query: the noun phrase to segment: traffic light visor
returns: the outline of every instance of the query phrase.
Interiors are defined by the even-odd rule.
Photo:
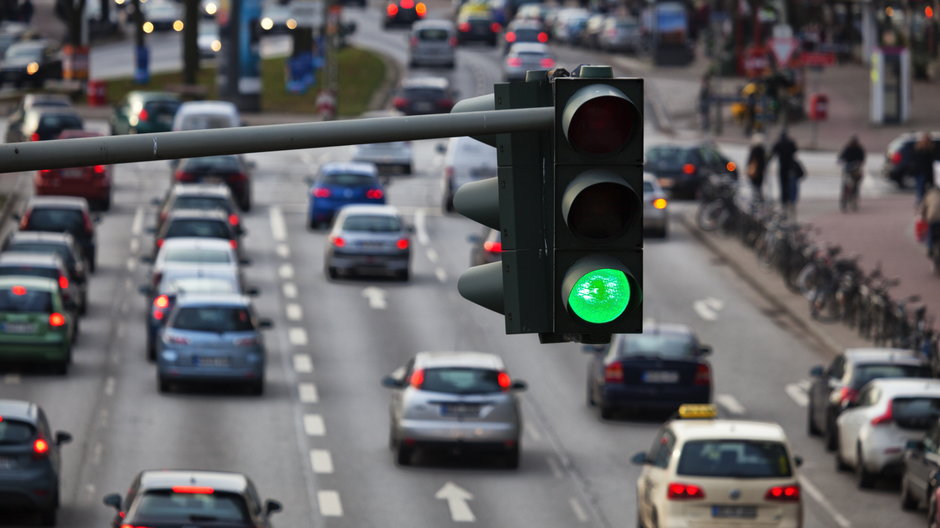
[[[607,84],[592,84],[579,89],[569,100],[564,109],[562,120],[565,135],[571,147],[582,154],[607,155],[621,151],[634,135],[635,128],[641,125],[639,108],[619,90]]]
[[[619,318],[628,308],[634,295],[634,290],[638,291],[635,281],[622,265],[612,258],[596,257],[587,257],[576,262],[566,273],[564,283],[564,300],[569,311],[574,315],[586,322],[594,324],[602,324],[609,323]]]

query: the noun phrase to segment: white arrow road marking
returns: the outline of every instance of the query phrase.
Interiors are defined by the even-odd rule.
[[[373,309],[385,309],[387,305],[385,297],[386,293],[384,289],[371,286],[362,290],[362,296],[368,298],[369,307]]]
[[[449,508],[453,522],[475,522],[475,517],[469,506],[468,501],[473,499],[473,495],[462,488],[451,482],[447,482],[441,489],[436,492],[435,498],[441,500],[446,500]]]
[[[707,298],[707,299],[695,301],[693,304],[693,308],[702,319],[709,321],[714,321],[718,319],[718,312],[723,308],[724,304],[720,299],[712,298]]]
[[[790,383],[785,388],[786,392],[795,403],[801,407],[807,407],[809,402],[808,393],[808,389],[804,386],[798,383]]]
[[[589,519],[588,515],[581,506],[577,499],[572,497],[569,500],[570,505],[576,517],[580,523],[586,523]]]
[[[742,415],[745,413],[745,409],[731,394],[720,394],[715,397],[716,402],[732,414],[737,415]]]

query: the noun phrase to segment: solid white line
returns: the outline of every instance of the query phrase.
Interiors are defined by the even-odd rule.
[[[307,334],[304,328],[297,327],[293,327],[288,330],[288,338],[290,343],[295,346],[305,346],[308,342]]]
[[[429,260],[433,263],[437,263],[439,256],[437,252],[432,248],[428,248],[427,251],[427,256]]]
[[[290,256],[290,250],[288,245],[284,244],[277,244],[276,251],[280,257],[285,259]]]
[[[105,395],[109,396],[109,397],[113,395],[115,390],[115,378],[112,376],[108,376],[105,383],[104,391]]]
[[[292,299],[297,297],[298,293],[296,286],[291,282],[287,282],[282,285],[282,290],[284,297]]]
[[[739,415],[743,415],[746,411],[744,407],[730,394],[720,394],[715,397],[716,402],[732,414]]]
[[[136,209],[134,219],[133,217],[131,232],[133,236],[138,236],[143,233],[144,210],[144,206],[138,206]]]
[[[19,384],[21,380],[20,374],[13,373],[4,375],[3,380],[3,384]]]
[[[301,305],[296,303],[288,303],[285,308],[287,319],[293,321],[300,321],[303,317],[303,311]]]
[[[338,517],[343,515],[343,510],[338,492],[329,490],[318,491],[318,502],[321,515],[333,517]]]
[[[528,434],[533,440],[537,442],[541,442],[543,437],[539,430],[530,423],[527,423],[524,428],[524,432]]]
[[[317,414],[308,414],[303,416],[303,422],[305,433],[309,436],[325,436],[325,424],[321,415]]]
[[[577,499],[572,497],[569,500],[570,505],[576,517],[580,523],[586,523],[589,519],[587,514],[582,507]]]
[[[844,528],[848,528],[852,525],[849,520],[836,510],[834,506],[827,501],[824,494],[817,489],[806,477],[800,477],[800,484],[815,501],[820,504],[825,511],[830,515],[837,524]]]
[[[270,219],[272,235],[275,241],[282,242],[286,240],[287,230],[283,215],[280,208],[275,205],[270,208]]]
[[[418,209],[415,213],[415,225],[416,235],[418,243],[425,246],[429,244],[429,238],[426,225],[426,211],[423,209]]]
[[[132,238],[130,242],[130,252],[135,255],[139,252],[140,248],[140,242],[138,238]]]
[[[559,479],[563,478],[564,474],[562,470],[561,465],[555,457],[550,455],[551,456],[546,457],[547,462],[552,473],[555,478]]]
[[[278,269],[278,275],[283,279],[292,279],[294,276],[294,271],[293,267],[289,264],[282,264]]]
[[[293,362],[295,371],[299,373],[311,373],[313,370],[313,364],[310,357],[305,354],[295,354],[293,358]]]
[[[328,450],[318,449],[314,449],[310,451],[310,461],[312,470],[316,473],[326,474],[330,474],[334,472],[333,461],[330,453]]]
[[[445,283],[447,280],[447,275],[444,269],[442,268],[436,268],[435,270],[435,274],[440,283]]]
[[[807,407],[809,402],[808,396],[805,390],[801,388],[798,384],[794,384],[790,383],[785,387],[785,391],[796,404],[801,407]]]
[[[317,403],[319,399],[318,396],[318,392],[314,383],[306,382],[299,384],[299,398],[302,403]]]

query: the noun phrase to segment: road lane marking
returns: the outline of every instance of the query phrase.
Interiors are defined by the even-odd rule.
[[[468,501],[473,499],[473,495],[462,488],[451,482],[447,482],[435,494],[435,498],[439,500],[446,500],[453,522],[475,522],[475,517],[469,505]]]
[[[720,394],[715,397],[716,402],[732,414],[737,415],[743,415],[746,411],[744,407],[730,394]]]
[[[553,475],[556,479],[561,479],[564,475],[560,464],[557,459],[553,456],[549,456],[545,458]]]
[[[286,240],[287,230],[283,215],[280,207],[275,205],[270,208],[269,212],[272,235],[275,241],[282,242]]]
[[[427,232],[426,219],[426,211],[423,209],[417,209],[415,212],[415,230],[418,243],[425,246],[429,244],[429,237]]]
[[[288,303],[285,308],[287,319],[293,321],[300,321],[303,317],[303,311],[301,305],[296,303]]]
[[[524,432],[528,434],[533,440],[537,442],[541,442],[543,438],[539,430],[530,423],[527,423],[524,428]]]
[[[290,254],[290,250],[288,244],[278,244],[276,248],[276,252],[280,257],[285,259],[289,258]]]
[[[16,373],[10,373],[12,374],[7,374],[3,376],[3,383],[12,385],[21,383],[21,378],[20,374]]]
[[[282,286],[282,290],[284,297],[289,298],[287,299],[292,299],[297,297],[298,293],[296,286],[291,282],[285,282]]]
[[[294,271],[293,267],[289,264],[282,264],[278,269],[278,274],[280,278],[288,280],[294,278]]]
[[[97,465],[101,463],[103,452],[103,444],[98,440],[94,445],[93,449],[92,460],[92,465]]]
[[[321,515],[332,517],[339,517],[343,515],[343,511],[340,499],[339,493],[331,490],[322,490],[317,493],[319,507]]]
[[[310,461],[312,470],[316,473],[325,474],[330,474],[334,472],[333,461],[330,453],[328,450],[318,449],[314,449],[310,451]]]
[[[295,371],[299,373],[311,373],[313,370],[313,365],[310,357],[306,354],[295,354],[293,358],[293,362]]]
[[[105,383],[104,391],[105,395],[109,396],[109,397],[113,395],[115,390],[115,378],[112,376],[108,376]]]
[[[436,268],[435,270],[435,274],[440,283],[446,283],[447,279],[447,275],[444,269],[442,268]]]
[[[796,404],[801,407],[807,407],[809,402],[807,391],[798,384],[792,383],[785,386],[785,391]]]
[[[131,257],[127,259],[126,264],[126,268],[128,272],[132,272],[135,270],[137,263],[137,259],[133,257]]]
[[[87,494],[92,496],[96,495],[96,487],[92,484],[86,484],[85,489],[85,490]]]
[[[293,327],[288,330],[288,338],[290,343],[295,346],[303,346],[307,345],[308,341],[307,334],[304,328],[297,327]]]
[[[303,422],[305,433],[309,436],[325,436],[325,424],[321,415],[317,414],[308,414],[303,416]]]
[[[719,299],[713,298],[707,298],[707,299],[695,301],[693,304],[693,308],[701,319],[708,321],[716,321],[718,318],[718,312],[724,307],[724,302]]]
[[[589,518],[587,514],[576,498],[573,497],[569,499],[569,503],[576,517],[580,523],[584,523],[588,522]]]
[[[140,242],[138,238],[132,238],[130,241],[130,251],[132,255],[136,255],[139,252],[140,248]]]
[[[848,519],[838,512],[832,504],[827,501],[823,493],[805,477],[800,477],[800,483],[802,488],[806,490],[809,495],[830,515],[837,524],[844,528],[849,528],[851,524]]]
[[[428,248],[426,253],[429,260],[433,263],[437,263],[439,258],[439,256],[437,252],[432,248]]]
[[[139,205],[136,209],[134,217],[132,221],[131,232],[133,236],[137,236],[141,235],[143,231],[144,211],[144,207]]]
[[[319,399],[318,396],[318,392],[314,383],[306,382],[299,384],[299,398],[302,403],[317,403]]]
[[[369,307],[373,309],[383,309],[387,308],[386,291],[380,288],[371,286],[363,289],[362,292],[362,296],[367,298],[368,300]]]

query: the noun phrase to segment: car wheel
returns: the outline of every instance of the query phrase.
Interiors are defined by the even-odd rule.
[[[71,348],[70,346],[66,357],[67,358],[55,364],[54,363],[52,370],[54,375],[63,376],[68,373],[69,366],[71,362]]]
[[[807,406],[807,434],[810,436],[821,436],[822,432],[816,425],[814,420],[812,411],[813,407],[813,403],[811,399],[810,399]]]
[[[400,443],[397,447],[396,454],[396,463],[401,466],[407,466],[411,464],[412,452],[412,448],[406,446]]]
[[[170,391],[170,385],[169,381],[159,375],[157,379],[158,391],[160,393],[166,393]]]
[[[45,526],[55,526],[57,523],[57,506],[52,506],[52,507],[45,509],[40,512],[40,525]]]
[[[402,174],[404,174],[408,175],[412,174],[412,165],[410,164],[405,164],[407,165],[402,165]]]
[[[842,472],[850,470],[851,468],[842,458],[840,450],[837,449],[834,455],[835,464],[835,468],[837,472]]]
[[[394,426],[390,425],[389,429],[388,442],[388,448],[391,450],[395,450],[397,445],[397,439],[396,441]]]
[[[70,342],[74,345],[77,341],[80,331],[80,319],[77,317],[75,317],[75,324],[72,333]],[[69,358],[71,357],[71,353],[69,353]]]
[[[99,203],[99,207],[102,211],[106,211],[110,210],[111,206],[111,197],[109,196],[106,198],[102,199]]]
[[[397,277],[400,281],[405,282],[409,281],[410,277],[410,270],[406,269],[399,272],[398,271]]]
[[[152,339],[148,337],[146,348],[146,358],[148,362],[154,362],[156,359],[156,346]]]
[[[250,392],[252,395],[259,396],[263,395],[264,391],[264,380],[260,380],[253,382],[250,386]]]
[[[506,456],[505,464],[508,469],[518,469],[520,460],[520,448],[517,440],[517,442],[514,447],[510,449]]]
[[[338,271],[336,267],[329,266],[328,268],[327,266],[327,275],[329,279],[333,280],[337,279],[339,275]]]
[[[874,475],[865,468],[864,459],[859,445],[857,448],[857,455],[855,469],[855,478],[857,487],[861,489],[868,489],[873,487],[874,481]]]
[[[662,228],[658,231],[656,236],[661,239],[666,239],[668,236],[668,225],[664,224]]]
[[[827,425],[824,434],[824,442],[826,450],[831,452],[836,450],[838,445],[838,430],[834,418],[830,417],[827,421]]]
[[[251,200],[249,197],[245,197],[240,203],[240,207],[244,212],[248,212],[251,210],[252,206]]]
[[[598,402],[599,408],[599,412],[601,419],[606,420],[610,420],[614,418],[614,411],[613,407],[609,405],[602,401]]]
[[[597,404],[595,398],[594,400],[593,388],[591,380],[589,379],[587,384],[586,399],[587,405],[590,407],[595,407]]]
[[[902,474],[900,489],[900,505],[902,510],[909,511],[916,511],[919,505],[919,500],[911,493],[910,486],[906,472]]]
[[[318,226],[319,225],[317,221],[311,218],[312,219],[308,219],[307,226],[308,230],[313,231],[317,230]]]
[[[446,195],[444,199],[444,209],[445,213],[450,213],[454,212],[454,208],[453,197],[452,195]]]

